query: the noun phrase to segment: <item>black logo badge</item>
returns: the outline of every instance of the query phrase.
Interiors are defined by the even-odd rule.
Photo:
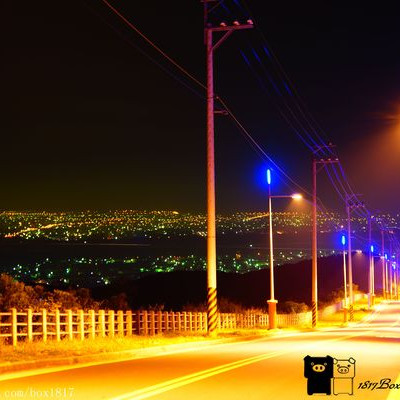
[[[308,355],[304,358],[304,375],[307,380],[307,395],[320,394],[332,395],[332,390],[334,395],[342,394],[353,395],[353,380],[355,376],[355,359],[351,358],[347,359],[337,359],[328,355],[325,357],[312,357]]]

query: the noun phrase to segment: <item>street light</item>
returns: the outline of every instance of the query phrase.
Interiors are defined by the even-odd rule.
[[[344,287],[344,300],[343,304],[344,316],[344,321],[346,324],[347,320],[347,288],[346,269],[346,250],[345,252],[346,239],[345,235],[342,235],[341,240],[343,247],[343,267]]]
[[[385,285],[384,289],[385,291],[385,299],[388,300],[389,291],[388,288],[389,288],[388,283],[389,285],[388,278],[388,255],[386,252],[384,255],[384,261]]]
[[[374,269],[374,247],[372,244],[370,247],[371,256],[370,263],[370,277],[371,297],[371,306],[374,306],[375,300],[375,291],[374,274],[375,276]]]
[[[272,198],[291,198],[296,200],[300,200],[303,196],[301,194],[283,195],[271,195],[271,170],[267,168],[268,197],[269,209],[269,230],[270,260],[270,300],[267,301],[268,305],[269,323],[269,329],[276,329],[276,307],[278,302],[275,298],[274,291],[274,267],[273,244],[273,238],[272,215]]]

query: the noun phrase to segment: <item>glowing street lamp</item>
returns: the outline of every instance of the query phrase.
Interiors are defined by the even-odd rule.
[[[344,287],[344,297],[343,306],[344,322],[347,322],[347,310],[348,312],[347,303],[347,288],[346,269],[346,250],[345,252],[346,239],[345,235],[342,235],[341,240],[341,241],[343,248],[343,267]]]
[[[276,329],[277,326],[276,321],[276,307],[278,302],[275,298],[274,291],[274,266],[273,243],[273,237],[272,214],[272,198],[291,198],[295,200],[299,200],[304,197],[300,194],[295,193],[291,195],[271,195],[271,173],[270,169],[267,169],[268,196],[269,210],[269,240],[270,252],[269,256],[270,260],[270,299],[266,302],[268,303],[269,325],[269,329]]]
[[[388,255],[386,252],[384,255],[384,265],[385,283],[384,287],[385,293],[385,299],[387,300],[389,297],[389,290],[388,273]]]
[[[374,247],[372,244],[370,247],[371,256],[370,261],[370,277],[371,297],[371,305],[374,306],[375,298],[375,292],[374,273]]]

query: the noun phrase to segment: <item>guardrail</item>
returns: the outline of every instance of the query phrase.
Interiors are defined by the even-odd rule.
[[[0,338],[4,338],[4,342],[16,346],[19,341],[29,341],[40,340],[44,342],[48,340],[83,340],[87,338],[141,335],[153,335],[168,332],[195,332],[199,333],[207,331],[207,315],[203,312],[124,311],[102,310],[81,310],[75,311],[69,310],[63,311],[57,310],[50,312],[44,308],[39,312],[34,312],[31,308],[24,312],[18,311],[14,308],[7,312],[0,313]],[[258,314],[249,312],[244,314],[224,313],[218,313],[218,330],[224,330],[246,328],[268,328],[268,314]],[[282,327],[306,325],[311,323],[311,312],[297,314],[278,314],[278,326]]]

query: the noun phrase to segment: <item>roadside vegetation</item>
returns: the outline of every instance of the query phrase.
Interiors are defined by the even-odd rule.
[[[129,308],[126,294],[122,293],[101,301],[97,301],[92,298],[90,290],[85,288],[65,290],[53,289],[55,290],[48,290],[44,287],[39,285],[30,286],[16,280],[9,275],[5,274],[0,274],[0,312],[7,312],[12,308],[23,311],[30,307],[35,311],[44,308],[50,311],[57,309],[64,310],[69,309],[73,310],[82,309],[92,309],[96,310],[101,309],[127,310]]]

